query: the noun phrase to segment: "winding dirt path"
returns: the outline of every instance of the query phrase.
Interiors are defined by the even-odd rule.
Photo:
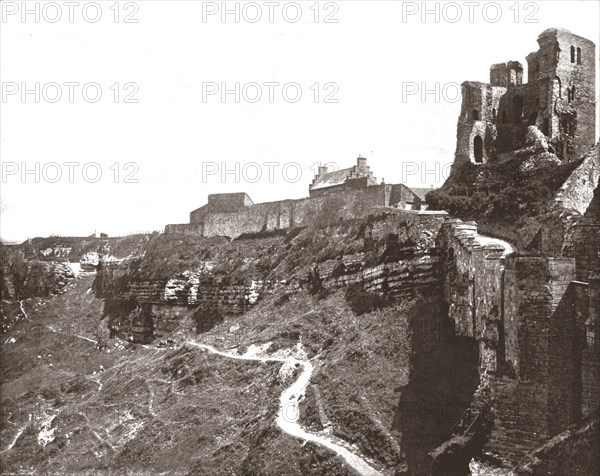
[[[27,423],[19,428],[16,434],[13,439],[9,444],[6,449],[2,450],[0,453],[3,453],[12,449],[15,445],[21,435],[28,425],[30,423]]]
[[[279,411],[276,420],[277,425],[285,432],[291,436],[316,443],[333,451],[340,456],[353,468],[363,476],[382,476],[380,472],[375,469],[363,459],[345,447],[335,442],[330,438],[306,432],[298,423],[299,415],[299,403],[304,395],[314,369],[312,363],[308,360],[300,360],[294,357],[262,357],[254,355],[238,355],[218,350],[211,346],[187,340],[187,344],[206,350],[214,354],[227,358],[242,360],[266,362],[280,362],[294,367],[298,365],[302,366],[302,372],[294,383],[281,394]]]

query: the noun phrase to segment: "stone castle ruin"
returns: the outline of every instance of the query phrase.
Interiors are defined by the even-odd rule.
[[[456,163],[482,164],[524,155],[545,155],[557,164],[581,159],[552,201],[556,212],[574,217],[567,228],[552,230],[561,246],[541,246],[533,252],[516,252],[512,245],[479,235],[477,223],[450,218],[446,212],[426,210],[422,191],[412,190],[402,184],[379,184],[362,156],[353,167],[335,171],[321,167],[310,185],[308,198],[254,204],[246,193],[212,194],[206,204],[190,213],[190,224],[168,225],[164,232],[229,237],[315,225],[325,225],[378,213],[385,217],[371,225],[370,239],[405,236],[403,253],[388,262],[368,261],[368,252],[340,256],[315,264],[324,288],[336,289],[359,283],[369,292],[393,296],[434,287],[441,288],[455,332],[478,347],[478,392],[490,394],[492,428],[482,444],[484,449],[510,466],[520,465],[515,474],[551,474],[526,470],[525,466],[540,463],[533,457],[541,447],[550,454],[581,454],[580,446],[591,439],[600,411],[600,198],[600,145],[595,145],[595,45],[590,41],[561,29],[548,29],[539,36],[540,51],[528,55],[528,83],[523,84],[523,67],[516,61],[492,66],[490,84],[467,82],[463,84],[463,103],[458,123]],[[163,321],[173,328],[188,305],[202,305],[242,314],[249,305],[243,296],[271,292],[268,283],[202,285],[198,276],[182,276],[179,283],[131,283],[126,293],[151,309],[147,325],[142,330],[150,340]],[[107,286],[128,269],[124,265],[108,263],[103,272]],[[135,331],[138,324],[126,315],[114,327],[115,332]],[[465,416],[463,439],[481,416],[473,404],[473,411]],[[303,288],[297,275],[284,285],[290,294]],[[176,296],[180,309],[174,311],[169,298]],[[240,240],[239,246],[251,246],[251,240]]]
[[[491,66],[490,83],[466,82],[462,85],[463,100],[458,124],[455,163],[482,164],[524,156],[538,156],[558,165],[584,158],[555,197],[555,207],[578,214],[567,235],[556,229],[565,247],[542,247],[544,252],[533,256],[508,253],[502,246],[481,242],[476,223],[450,219],[441,212],[424,211],[424,198],[404,185],[379,184],[362,156],[353,167],[333,172],[321,167],[309,188],[309,198],[254,204],[245,193],[210,195],[207,204],[190,214],[190,225],[171,225],[176,232],[182,226],[204,236],[226,235],[232,237],[246,233],[331,223],[340,219],[365,216],[378,208],[398,217],[399,222],[418,223],[417,230],[427,229],[436,238],[437,255],[432,261],[440,280],[456,332],[477,342],[479,349],[480,391],[489,390],[493,409],[493,425],[484,449],[512,464],[518,464],[529,453],[574,426],[581,427],[598,415],[600,384],[600,222],[597,187],[600,176],[600,153],[595,144],[596,109],[595,88],[596,48],[593,42],[562,29],[548,29],[538,37],[539,51],[527,55],[529,81],[523,82],[523,67],[517,60]],[[583,432],[551,440],[558,451],[573,451],[572,447],[591,437],[588,426]],[[327,284],[334,286],[340,278],[328,278],[327,262],[318,269]],[[371,275],[384,279],[368,268],[358,279],[368,284]],[[391,268],[386,270],[387,287],[396,286]],[[350,266],[351,258],[343,257],[344,264]],[[471,427],[477,413],[465,425]],[[378,286],[368,286],[375,293]]]
[[[195,324],[197,333],[209,331],[223,317],[243,314],[269,295],[269,309],[287,319],[288,315],[275,309],[296,295],[304,299],[313,294],[315,311],[290,322],[294,333],[271,328],[277,346],[305,332],[315,320],[326,317],[327,307],[319,308],[320,294],[339,291],[368,300],[397,303],[421,293],[427,306],[440,305],[440,322],[431,322],[435,313],[407,317],[408,345],[380,347],[388,354],[408,353],[406,386],[375,385],[372,393],[387,388],[377,399],[399,399],[391,429],[362,410],[360,400],[352,398],[352,413],[345,412],[333,396],[314,394],[315,422],[328,420],[321,403],[333,398],[332,415],[347,413],[347,424],[365,431],[373,450],[397,441],[392,432],[400,432],[399,451],[406,457],[395,474],[464,474],[472,456],[485,454],[487,463],[501,468],[485,474],[525,476],[584,474],[598,461],[600,398],[600,143],[595,143],[595,44],[563,29],[547,29],[538,38],[540,50],[528,56],[528,83],[523,83],[523,65],[514,61],[491,66],[490,83],[465,82],[458,126],[455,165],[486,181],[488,171],[542,157],[551,166],[527,170],[519,190],[533,187],[529,177],[544,170],[562,182],[548,192],[548,207],[528,216],[526,239],[499,238],[503,223],[482,214],[479,223],[454,218],[442,210],[428,210],[424,197],[427,190],[378,181],[361,155],[353,166],[340,170],[318,169],[305,197],[255,204],[245,192],[210,194],[206,204],[191,212],[189,223],[165,226],[165,236],[63,238],[37,239],[12,247],[1,245],[0,294],[14,300],[62,294],[74,275],[71,267],[54,261],[79,260],[83,270],[98,270],[91,290],[104,301],[102,331],[134,343],[149,344]],[[356,353],[332,354],[341,362],[354,359],[369,372],[376,356],[359,333],[341,334],[344,322],[331,327]],[[380,325],[377,314],[353,319],[367,335],[370,325]],[[272,325],[261,318],[248,320],[248,329],[261,328],[256,337]],[[313,350],[331,342],[317,327]],[[450,179],[465,187],[467,179],[459,173]],[[244,329],[232,321],[222,329]],[[457,472],[448,471],[448,462],[456,464]],[[338,227],[340,221],[364,218]],[[568,170],[564,177],[555,174],[558,169]],[[57,445],[43,451],[54,455]],[[176,350],[169,358],[183,359]]]
[[[467,81],[462,84],[462,106],[458,124],[456,162],[470,162],[478,164],[501,159],[509,153],[536,143],[563,163],[578,159],[593,146],[595,141],[596,111],[595,87],[596,77],[596,48],[593,42],[563,29],[552,28],[544,31],[538,38],[539,51],[527,55],[528,68],[527,83],[524,83],[522,64],[516,61],[491,65],[490,71],[490,83]]]
[[[319,167],[318,172],[310,185],[308,198],[277,201],[254,204],[245,192],[216,194],[209,195],[207,204],[191,212],[189,224],[167,225],[164,233],[183,233],[207,237],[218,236],[238,237],[243,234],[275,231],[310,225],[334,223],[340,220],[367,216],[374,207],[391,207],[395,209],[419,210],[426,208],[424,196],[428,189],[416,189],[412,190],[403,184],[392,184],[378,183],[369,168],[366,158],[358,156],[356,166],[328,172],[327,167]]]

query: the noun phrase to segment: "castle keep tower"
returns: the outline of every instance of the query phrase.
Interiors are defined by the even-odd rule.
[[[526,146],[526,135],[544,136],[548,146],[548,151],[555,153],[562,162],[579,159],[595,144],[596,110],[595,88],[596,74],[596,48],[593,42],[562,29],[553,29],[544,30],[538,38],[539,51],[527,55],[528,68],[527,83],[523,84],[523,68],[520,62],[514,61],[492,65],[490,69],[490,83],[468,82],[462,83],[462,106],[457,128],[457,146],[455,162],[485,163],[490,160],[502,159],[503,155]]]

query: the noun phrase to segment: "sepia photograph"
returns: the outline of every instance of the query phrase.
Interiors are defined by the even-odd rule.
[[[596,0],[334,0],[136,0],[0,0],[0,476],[600,476],[600,3]]]

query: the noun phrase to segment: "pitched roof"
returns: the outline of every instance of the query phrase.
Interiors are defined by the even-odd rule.
[[[351,168],[341,169],[323,174],[317,176],[312,184],[311,189],[318,189],[338,185],[343,183],[350,177],[352,172],[354,168],[350,167]]]
[[[429,192],[437,189],[433,188],[429,188],[415,187],[408,187],[414,194],[418,196],[421,200],[425,200],[425,195]]]

